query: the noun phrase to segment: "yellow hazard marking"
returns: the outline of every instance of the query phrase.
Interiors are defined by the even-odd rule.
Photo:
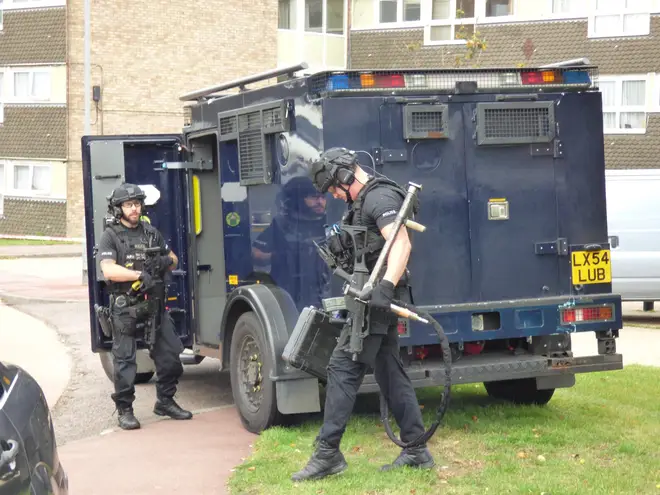
[[[177,300],[177,297],[175,296],[173,297],[168,297],[167,300],[169,301],[173,301]]]
[[[490,197],[489,202],[502,202],[506,201],[506,198],[491,198]]]
[[[238,276],[236,275],[229,275],[228,280],[229,278],[229,284],[232,285],[238,285]]]

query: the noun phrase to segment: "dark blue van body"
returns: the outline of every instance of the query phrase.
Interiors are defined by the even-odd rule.
[[[112,344],[101,333],[92,304],[107,304],[105,286],[94,257],[106,210],[105,197],[124,180],[159,192],[159,200],[147,208],[147,215],[179,257],[180,265],[170,278],[167,305],[184,345],[200,356],[216,357],[231,372],[233,392],[246,428],[258,432],[274,423],[278,415],[320,410],[317,379],[284,363],[280,355],[303,307],[321,305],[321,299],[341,295],[341,281],[332,277],[316,252],[313,241],[324,239],[326,225],[338,223],[347,205],[333,198],[315,195],[306,176],[309,164],[323,150],[340,145],[357,151],[362,166],[370,175],[382,174],[404,185],[409,181],[421,184],[419,221],[427,231],[414,234],[410,264],[413,303],[430,313],[442,325],[454,350],[453,383],[485,382],[490,393],[526,402],[545,402],[555,388],[573,386],[576,373],[623,368],[621,355],[616,353],[615,340],[622,325],[620,296],[612,294],[606,211],[602,107],[595,66],[542,69],[412,70],[327,72],[289,78],[272,85],[228,95],[210,91],[191,96],[190,117],[181,135],[119,136],[87,136],[82,139],[92,351],[107,352]],[[416,387],[443,384],[443,370],[437,336],[431,326],[402,320],[399,328],[402,359]],[[571,332],[595,331],[599,354],[574,358],[570,346]],[[361,392],[378,390],[373,376],[366,376]]]

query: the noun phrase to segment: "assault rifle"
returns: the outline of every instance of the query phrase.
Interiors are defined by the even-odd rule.
[[[347,314],[346,319],[332,318],[330,323],[340,323],[345,325],[345,329],[350,328],[349,352],[356,361],[358,354],[362,352],[364,338],[368,335],[369,327],[369,318],[367,308],[369,296],[378,282],[392,245],[402,225],[422,233],[427,228],[409,218],[411,210],[417,191],[422,189],[420,185],[409,182],[406,196],[393,224],[393,228],[382,249],[371,275],[366,265],[365,256],[367,241],[367,228],[360,226],[342,226],[341,229],[349,236],[353,254],[352,273],[348,272],[346,264],[340,255],[334,254],[328,246],[328,241],[323,245],[315,242],[319,254],[333,272],[345,281],[344,288],[344,303]],[[390,304],[390,310],[401,317],[416,320],[428,325],[429,321],[410,310],[395,304]],[[331,302],[324,300],[324,306],[327,311],[331,306]],[[330,235],[341,235],[336,230]],[[343,332],[341,339],[347,338]]]
[[[137,253],[141,253],[145,255],[144,265],[145,269],[154,281],[154,287],[147,290],[144,289],[143,284],[140,280],[133,282],[129,295],[134,296],[139,294],[143,294],[147,303],[147,315],[144,321],[144,342],[151,351],[155,342],[156,332],[161,323],[161,319],[164,308],[165,292],[164,281],[160,274],[162,273],[162,267],[156,262],[160,256],[165,254],[165,250],[158,246],[139,249],[135,249]]]

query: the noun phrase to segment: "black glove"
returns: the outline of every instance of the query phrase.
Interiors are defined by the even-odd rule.
[[[142,271],[138,279],[141,283],[140,291],[147,291],[154,287],[155,283],[152,276],[147,272],[146,271]]]
[[[162,255],[158,257],[159,261],[159,269],[163,271],[167,270],[173,263],[173,259],[168,255]]]
[[[395,288],[392,282],[386,280],[382,280],[373,290],[369,302],[370,307],[381,310],[390,311],[390,305],[394,297]]]

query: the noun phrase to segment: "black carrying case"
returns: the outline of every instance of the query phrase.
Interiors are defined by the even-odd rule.
[[[329,315],[313,307],[306,307],[302,311],[295,327],[283,351],[282,358],[295,368],[302,370],[316,377],[323,383],[327,383],[327,365],[336,346],[342,330],[339,326],[330,323]]]

